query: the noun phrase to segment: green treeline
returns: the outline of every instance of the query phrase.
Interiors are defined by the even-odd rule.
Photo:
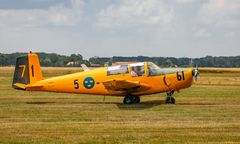
[[[208,56],[200,58],[190,58],[182,57],[184,58],[164,57],[149,57],[145,56],[129,57],[122,57],[116,56],[109,58],[111,57],[93,57],[88,60],[84,60],[81,54],[73,54],[69,56],[60,55],[53,53],[38,53],[40,60],[41,66],[47,66],[60,67],[71,66],[78,67],[82,64],[86,64],[88,66],[103,66],[107,64],[110,65],[115,62],[133,62],[150,61],[162,67],[170,67],[179,66],[184,67],[191,66],[208,67],[240,67],[240,56],[220,56],[218,57]],[[8,66],[15,65],[16,59],[17,57],[28,54],[26,53],[20,53],[4,54],[0,53],[0,66]]]
[[[60,55],[53,53],[37,53],[40,59],[41,66],[61,67],[70,66],[78,67],[82,64],[87,64],[85,65],[90,66],[90,64],[88,60],[84,60],[82,56],[83,55],[77,54],[73,54],[69,56]],[[8,66],[15,65],[16,61],[16,58],[25,55],[27,55],[27,53],[20,53],[4,54],[0,53],[0,66]]]

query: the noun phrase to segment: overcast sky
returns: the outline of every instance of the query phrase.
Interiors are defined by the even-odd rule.
[[[0,0],[0,53],[26,52],[31,50],[37,52],[52,52],[67,55],[74,53],[80,53],[86,58],[94,56],[136,56],[140,55],[149,56],[197,57],[202,57],[207,55],[220,56],[233,56],[240,55],[240,0]]]

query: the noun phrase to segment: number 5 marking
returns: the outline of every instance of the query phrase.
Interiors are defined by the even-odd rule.
[[[21,78],[23,78],[25,71],[26,65],[19,65],[20,68],[23,68],[21,76]]]
[[[74,80],[74,88],[77,89],[79,88],[79,85],[78,80]]]

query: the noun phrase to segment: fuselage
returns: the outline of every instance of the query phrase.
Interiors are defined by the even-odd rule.
[[[111,70],[114,70],[114,68],[108,67],[98,68],[94,69],[84,72],[85,71],[72,74],[61,76],[45,79],[37,82],[32,85],[37,87],[30,87],[25,90],[32,91],[41,91],[73,93],[87,94],[104,95],[124,96],[125,94],[122,93],[112,92],[105,88],[106,87],[102,83],[108,80],[119,79],[137,82],[143,83],[149,85],[150,88],[144,91],[130,93],[133,95],[139,96],[170,91],[180,90],[181,89],[191,87],[193,79],[192,68],[188,68],[182,69],[181,68],[165,69],[160,68],[156,74],[150,74],[151,68],[148,67],[149,64],[146,61],[143,65],[143,71],[142,75],[138,76],[133,76],[131,66],[127,64],[127,71],[123,73],[123,72],[111,74]]]

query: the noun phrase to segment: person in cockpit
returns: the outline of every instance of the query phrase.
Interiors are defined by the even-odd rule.
[[[133,67],[132,68],[131,74],[133,77],[138,76],[142,76],[144,74],[144,70],[143,66],[135,66]]]
[[[138,71],[137,73],[138,70],[136,66],[134,67],[132,67],[131,75],[134,77],[137,77],[138,75]]]

